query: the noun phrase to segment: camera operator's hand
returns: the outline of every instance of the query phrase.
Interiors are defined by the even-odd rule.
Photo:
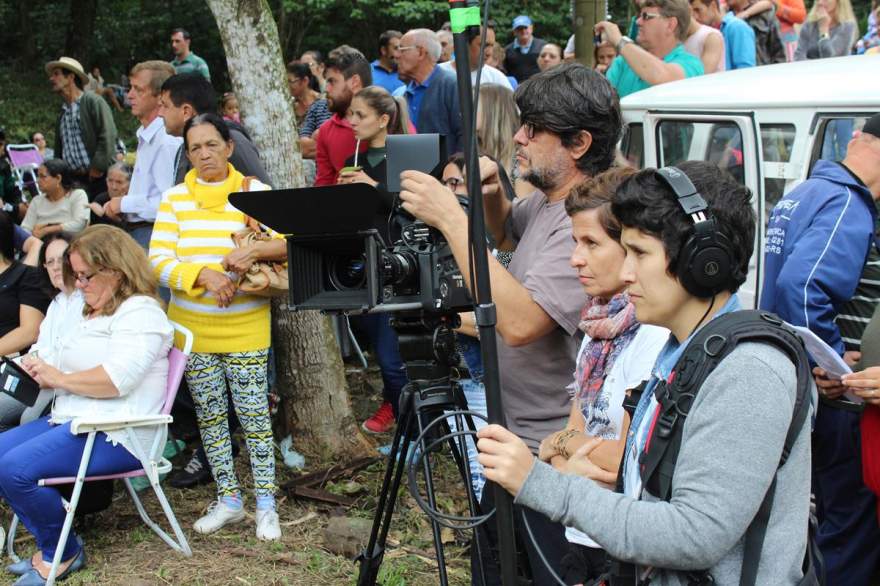
[[[486,478],[499,484],[514,496],[519,492],[534,464],[535,459],[526,445],[520,438],[500,425],[492,424],[480,430],[477,435],[479,439],[477,446],[480,452],[478,459],[483,466]]]
[[[202,268],[197,278],[196,284],[204,288],[215,296],[219,307],[229,307],[236,290],[236,284],[226,275],[210,268]]]
[[[404,171],[401,175],[401,187],[400,198],[402,202],[402,208],[427,224],[434,227],[447,235],[449,225],[467,225],[466,215],[453,192],[432,176],[418,171]]]
[[[364,171],[360,170],[361,171],[355,171],[340,173],[337,182],[339,184],[364,183],[368,184],[374,187],[376,187],[379,183],[367,175]]]

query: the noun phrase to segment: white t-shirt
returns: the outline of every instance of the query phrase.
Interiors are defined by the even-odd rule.
[[[650,377],[657,356],[669,338],[669,330],[660,327],[642,324],[631,342],[616,359],[605,379],[601,392],[606,395],[608,407],[607,411],[594,414],[602,419],[603,432],[599,435],[605,439],[620,440],[624,416],[623,404],[627,390],[634,388]],[[566,539],[570,542],[594,548],[601,547],[579,530],[567,526]],[[578,362],[591,338],[585,337],[578,354]],[[589,429],[591,421],[587,421],[585,426]]]
[[[481,85],[500,85],[514,91],[509,80],[503,72],[489,65],[483,65],[480,81]],[[455,72],[455,67],[454,62],[445,62],[440,66],[444,66]],[[477,70],[471,71],[472,84],[476,84],[477,74]]]

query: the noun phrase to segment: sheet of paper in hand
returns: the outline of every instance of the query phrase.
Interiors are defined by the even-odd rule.
[[[797,332],[803,341],[808,354],[817,365],[826,371],[828,378],[839,379],[845,374],[852,373],[852,369],[838,353],[808,328],[787,324]],[[864,402],[861,398],[849,391],[844,394],[847,400],[860,404]]]

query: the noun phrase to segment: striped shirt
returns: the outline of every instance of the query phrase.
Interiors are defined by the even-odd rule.
[[[227,202],[222,209],[202,209],[184,183],[163,192],[153,230],[149,253],[151,265],[161,284],[171,290],[171,299],[168,310],[169,319],[191,329],[194,335],[193,351],[207,353],[243,352],[268,348],[270,344],[270,308],[269,299],[236,292],[231,304],[224,308],[219,307],[213,294],[195,284],[202,268],[225,272],[220,263],[225,256],[235,248],[231,235],[246,228],[246,216]],[[268,186],[253,179],[250,191],[268,190]]]
[[[855,292],[851,300],[842,306],[835,320],[847,351],[860,351],[862,335],[880,300],[880,253],[875,246],[871,246],[867,260]]]
[[[62,106],[62,114],[60,127],[63,158],[75,171],[87,171],[90,166],[90,158],[82,138],[82,132],[80,124],[80,95],[77,99],[70,103],[65,102]]]
[[[325,121],[329,119],[332,115],[328,108],[328,104],[326,98],[321,98],[312,103],[307,110],[303,123],[299,130],[299,134],[300,138],[311,138],[312,136]]]

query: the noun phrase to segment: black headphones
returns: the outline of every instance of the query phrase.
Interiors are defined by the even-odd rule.
[[[725,289],[730,280],[733,263],[732,247],[727,237],[717,230],[715,220],[709,213],[707,203],[684,172],[672,165],[658,170],[658,175],[673,191],[681,208],[694,222],[694,231],[681,248],[676,269],[677,276],[685,289],[691,294],[700,298],[709,298]]]

